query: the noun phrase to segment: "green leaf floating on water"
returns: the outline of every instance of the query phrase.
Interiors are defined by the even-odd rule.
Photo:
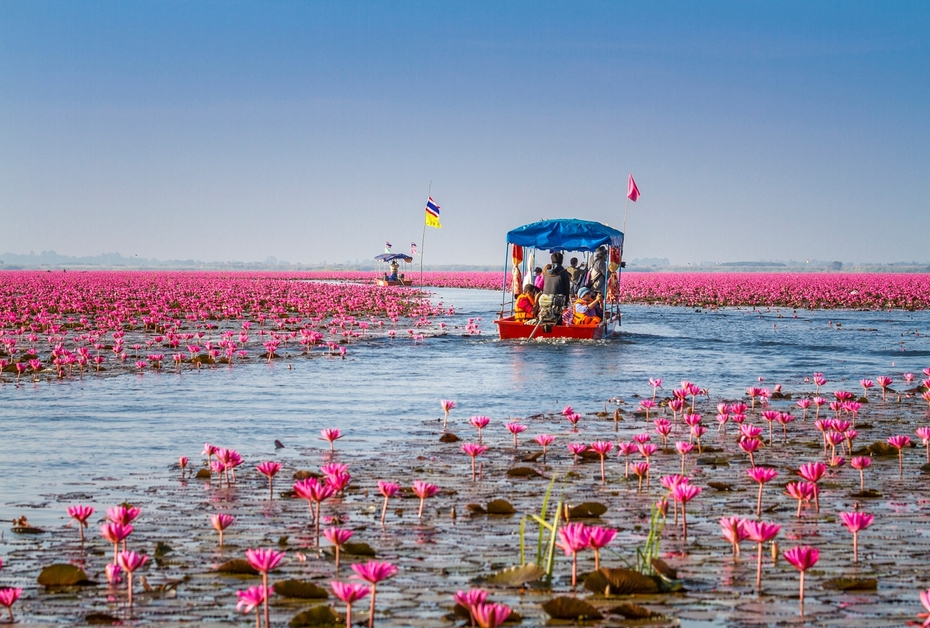
[[[65,563],[60,563],[45,567],[37,578],[39,584],[47,587],[62,586],[87,585],[94,585],[95,583],[89,580],[85,572],[81,569],[74,565]]]
[[[503,499],[495,499],[488,503],[486,510],[488,514],[495,515],[512,515],[516,512],[513,506],[507,501]]]
[[[273,586],[275,594],[284,597],[306,599],[328,599],[328,592],[323,588],[311,582],[292,579],[276,582]]]
[[[582,600],[571,597],[564,596],[552,599],[542,605],[543,609],[554,619],[565,620],[584,620],[589,619],[593,620],[602,619],[601,613],[592,605]]]
[[[658,593],[659,589],[658,583],[653,579],[633,570],[621,568],[614,569],[603,567],[601,569],[588,575],[584,582],[585,588],[597,594],[608,596],[617,595]]]
[[[369,544],[362,542],[348,542],[342,545],[342,552],[348,554],[359,556],[376,557],[376,552]]]
[[[849,591],[854,591],[877,590],[877,579],[836,578],[824,582],[823,587],[830,590]]]
[[[541,567],[533,563],[508,568],[488,576],[485,580],[486,584],[507,587],[518,587],[538,580],[546,574],[545,570]]]
[[[221,573],[245,575],[258,575],[258,571],[251,566],[247,560],[241,559],[233,559],[224,563],[217,567],[217,571]]]
[[[507,470],[507,476],[512,477],[535,477],[540,475],[536,470],[529,467],[515,467]]]
[[[596,502],[585,502],[569,509],[569,516],[571,519],[586,518],[595,518],[600,516],[607,512],[608,508],[603,504]]]
[[[640,619],[647,619],[661,616],[646,608],[630,602],[625,602],[607,610],[606,613],[610,615],[620,615],[627,619],[635,620]]]
[[[210,479],[212,476],[211,471],[205,469],[201,469],[196,472],[195,479]]]
[[[323,605],[319,605],[297,614],[292,618],[288,624],[289,628],[319,627],[338,626],[345,623],[345,619],[329,606]]]

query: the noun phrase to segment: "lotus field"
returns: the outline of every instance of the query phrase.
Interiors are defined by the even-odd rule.
[[[732,306],[783,307],[813,309],[927,309],[930,305],[930,274],[816,273],[672,273],[624,272],[621,279],[620,296],[624,303],[646,303],[690,307],[728,307]],[[424,276],[424,286],[500,290],[505,283],[500,272],[426,272]],[[318,279],[373,282],[376,273],[357,272],[314,272],[307,275]],[[417,283],[419,274],[413,273],[409,276]]]
[[[593,412],[567,407],[517,419],[460,415],[453,399],[438,400],[416,435],[374,453],[343,448],[354,436],[335,427],[322,430],[317,446],[280,462],[207,442],[201,451],[185,452],[149,479],[158,490],[139,490],[135,498],[118,504],[105,489],[56,497],[63,524],[55,529],[37,529],[24,518],[14,521],[15,551],[3,558],[0,597],[11,621],[43,622],[60,616],[91,623],[230,622],[236,610],[257,626],[458,626],[545,625],[552,620],[608,626],[635,620],[665,627],[687,620],[772,625],[818,620],[834,624],[901,625],[930,614],[930,569],[924,560],[928,519],[924,484],[930,458],[930,370],[862,378],[863,395],[835,385],[821,372],[795,387],[750,385],[740,398],[716,399],[697,383],[670,386],[658,377]]]

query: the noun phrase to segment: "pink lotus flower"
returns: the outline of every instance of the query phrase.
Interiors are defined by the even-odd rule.
[[[605,474],[605,457],[613,448],[613,443],[610,441],[597,441],[590,444],[590,449],[599,454],[600,457],[601,481],[604,485],[606,481]]]
[[[798,472],[801,477],[810,482],[816,484],[823,478],[826,473],[826,465],[820,462],[801,464]],[[819,491],[817,491],[814,496],[816,513],[817,511],[819,514]]]
[[[898,450],[899,464],[899,479],[903,479],[903,447],[909,447],[911,443],[910,437],[905,435],[898,435],[887,438],[887,443]]]
[[[485,446],[478,444],[468,443],[464,443],[461,448],[463,452],[470,456],[471,462],[472,481],[476,482],[476,457],[486,452],[488,448]]]
[[[269,484],[269,499],[273,500],[273,477],[282,469],[282,464],[274,461],[265,461],[256,466],[257,471],[268,478]]]
[[[662,378],[650,378],[649,381],[650,386],[653,388],[653,400],[654,402],[657,394],[657,389],[661,388],[663,380]]]
[[[794,482],[786,484],[786,493],[798,501],[797,516],[800,519],[802,503],[806,502],[808,503],[815,498],[818,490],[817,485],[811,482]]]
[[[569,443],[568,446],[569,451],[573,456],[573,464],[577,465],[578,456],[587,450],[587,446],[583,443]]]
[[[227,514],[215,514],[210,517],[212,526],[219,532],[219,545],[223,547],[223,535],[225,530],[235,522],[235,517]]]
[[[340,553],[342,546],[352,537],[353,532],[349,530],[335,527],[331,527],[323,531],[323,536],[334,546],[335,560],[335,571],[338,572],[340,559]]]
[[[882,389],[882,400],[885,401],[886,399],[886,394],[887,390],[893,382],[892,378],[885,376],[876,377],[876,381]]]
[[[925,620],[922,625],[925,626],[930,626],[930,589],[920,592],[919,596],[922,604],[928,612],[919,614],[918,618]]]
[[[132,609],[133,601],[133,577],[134,571],[143,566],[148,560],[148,556],[138,554],[132,551],[123,551],[118,554],[117,563],[128,575],[128,605]]]
[[[93,507],[81,505],[77,505],[67,507],[67,512],[70,518],[76,522],[79,530],[81,543],[83,543],[85,539],[84,530],[88,525],[87,520],[95,511]]]
[[[10,623],[14,623],[14,618],[12,610],[12,606],[20,597],[22,592],[22,588],[0,588],[0,605],[7,607],[9,614],[9,619]]]
[[[738,517],[723,517],[720,521],[721,528],[723,535],[731,544],[734,556],[738,558],[740,555],[740,542],[746,539],[747,535],[744,524],[744,520]]]
[[[120,573],[122,572],[122,568],[117,563],[108,563],[105,567],[105,572],[108,584],[113,585],[118,585],[122,580]]]
[[[819,550],[809,546],[799,546],[788,550],[783,553],[784,558],[800,572],[800,577],[799,600],[803,605],[804,597],[804,584],[805,572],[816,564],[819,559]]]
[[[179,458],[179,465],[182,471],[182,478],[184,477],[185,473],[189,460],[186,456],[182,456],[180,457]]]
[[[538,434],[534,439],[536,443],[543,447],[543,460],[545,463],[547,451],[548,446],[552,444],[555,439],[551,435],[547,434]]]
[[[447,426],[447,423],[450,411],[456,407],[455,402],[450,400],[441,400],[440,403],[442,409],[444,413],[443,426],[443,430],[445,430]]]
[[[116,565],[118,557],[118,545],[130,535],[133,530],[133,526],[129,525],[124,525],[117,523],[109,522],[100,527],[100,534],[107,540],[113,544],[114,548],[114,557],[113,561]]]
[[[851,466],[859,471],[860,477],[860,492],[864,491],[864,469],[865,469],[871,466],[871,457],[855,457],[850,462]]]
[[[331,452],[334,452],[334,444],[336,440],[341,439],[343,435],[342,435],[340,430],[335,428],[328,428],[321,430],[322,440],[328,441],[330,445]]]
[[[915,432],[918,438],[920,438],[922,442],[926,449],[927,463],[930,464],[930,427],[923,426],[916,428]]]
[[[761,441],[754,439],[746,439],[739,441],[739,448],[749,455],[751,466],[755,467],[754,454],[760,449],[762,444]]]
[[[777,524],[772,524],[760,521],[750,521],[748,520],[744,522],[744,528],[747,534],[748,539],[758,544],[756,587],[757,592],[761,592],[761,583],[763,543],[769,542],[777,536],[781,527]]]
[[[761,518],[762,504],[762,493],[764,485],[774,479],[779,473],[774,469],[766,467],[752,467],[746,471],[750,478],[759,483],[759,487],[757,505],[757,516]]]
[[[247,560],[252,567],[262,575],[262,587],[266,590],[270,591],[268,584],[268,573],[277,567],[279,563],[283,560],[286,552],[281,552],[268,548],[262,548],[258,549],[247,549],[246,554]],[[267,594],[263,601],[264,621],[266,628],[270,626],[269,618],[268,597]]]
[[[336,489],[330,484],[318,480],[315,478],[311,477],[306,479],[294,482],[293,489],[297,497],[307,500],[315,526],[315,537],[317,545],[319,541],[319,530],[321,503],[336,493]]]
[[[527,429],[527,426],[516,422],[510,422],[506,424],[506,428],[512,433],[513,437],[514,449],[518,448],[517,447],[517,436],[521,433]]]
[[[486,416],[473,416],[469,421],[470,424],[478,430],[478,439],[480,444],[482,441],[482,430],[490,423],[490,418]]]
[[[454,601],[469,612],[472,626],[476,625],[474,614],[474,609],[477,605],[482,604],[487,600],[488,592],[482,589],[474,588],[467,591],[458,590],[453,596]]]
[[[863,530],[869,527],[874,519],[873,515],[857,511],[855,512],[843,512],[839,513],[843,524],[853,535],[853,540],[854,562],[858,563],[858,533]]]
[[[371,584],[371,597],[369,621],[369,628],[373,628],[374,624],[376,592],[377,584],[382,581],[395,575],[398,571],[396,566],[388,562],[368,561],[367,563],[357,564],[352,564],[351,568],[357,575],[351,577],[363,580]]]
[[[607,546],[615,537],[617,533],[615,529],[598,526],[593,526],[589,528],[589,545],[594,552],[595,560],[595,571],[599,570],[599,553],[602,548]]]
[[[702,492],[702,488],[688,483],[679,483],[671,490],[670,497],[675,501],[681,504],[682,510],[683,539],[687,544],[687,529],[686,504]]]
[[[236,594],[238,601],[236,607],[240,612],[249,613],[254,609],[256,613],[256,628],[261,628],[259,613],[259,608],[274,592],[274,587],[254,586],[242,591],[237,591]]]
[[[381,521],[382,527],[385,523],[385,520],[389,499],[398,495],[401,491],[401,485],[391,482],[378,480],[378,485],[379,491],[385,498],[382,510]]]
[[[638,487],[637,492],[642,492],[643,479],[648,479],[648,475],[650,468],[650,463],[646,462],[636,462],[631,465],[632,470],[638,479]]]
[[[566,556],[572,556],[572,587],[574,588],[577,583],[577,553],[590,546],[590,530],[584,523],[570,523],[558,530],[559,541],[555,544],[564,551]]]
[[[128,525],[138,517],[141,512],[141,509],[136,507],[121,505],[108,509],[106,518],[111,522],[120,524],[124,526]]]
[[[512,612],[510,608],[502,604],[486,604],[482,603],[475,606],[472,611],[473,617],[478,624],[479,628],[497,628],[505,622]]]
[[[681,457],[681,475],[685,475],[685,470],[686,458],[687,454],[691,452],[694,448],[693,444],[680,441],[676,443],[676,449]]]
[[[425,502],[426,499],[436,494],[439,490],[438,486],[422,481],[418,480],[413,482],[412,491],[420,498],[420,502],[418,514],[418,519],[422,519],[422,515]]]
[[[370,588],[364,584],[358,583],[344,583],[337,581],[331,581],[330,585],[333,592],[336,597],[346,604],[346,628],[351,628],[352,624],[351,614],[352,606],[355,602],[367,596],[370,592]]]

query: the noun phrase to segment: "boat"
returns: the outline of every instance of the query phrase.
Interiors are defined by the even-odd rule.
[[[513,271],[517,277],[525,277],[527,271],[532,272],[525,260],[535,258],[535,251],[560,252],[578,252],[588,255],[603,247],[607,248],[611,269],[615,264],[618,283],[620,270],[623,266],[622,257],[624,234],[618,230],[601,223],[576,219],[553,219],[528,224],[509,231],[506,238],[506,244],[513,262]],[[501,339],[552,339],[599,340],[615,333],[620,321],[619,302],[608,303],[607,294],[609,281],[604,281],[603,292],[604,314],[602,322],[595,324],[561,324],[517,321],[513,313],[514,299],[510,304],[510,315],[505,317],[507,272],[505,263],[505,275],[500,316],[495,322]],[[526,249],[532,250],[528,256],[523,255]]]
[[[405,277],[406,273],[398,273],[399,266],[398,261],[402,261],[407,264],[411,264],[413,260],[412,256],[398,253],[384,253],[373,258],[381,264],[389,264],[390,273],[383,271],[383,268],[379,268],[379,276],[375,283],[380,286],[409,286],[413,285],[413,281]]]

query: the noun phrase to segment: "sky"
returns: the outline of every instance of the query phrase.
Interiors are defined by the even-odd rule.
[[[92,255],[109,252],[163,259],[336,263],[373,257],[390,241],[398,252],[421,240],[427,194],[441,206],[442,229],[427,229],[424,251],[426,264],[504,264],[506,231],[543,218],[571,217],[600,221],[623,229],[627,175],[633,173],[642,194],[626,218],[626,258],[669,258],[673,264],[814,258],[869,262],[930,261],[930,2],[439,2],[31,1],[0,0],[0,251]]]

